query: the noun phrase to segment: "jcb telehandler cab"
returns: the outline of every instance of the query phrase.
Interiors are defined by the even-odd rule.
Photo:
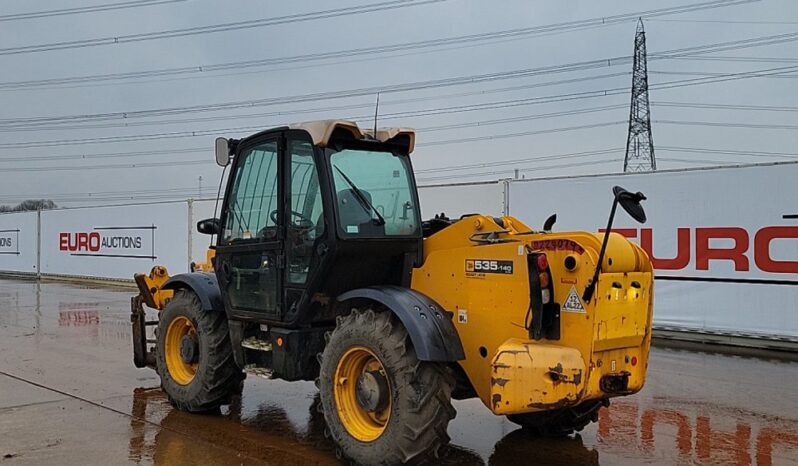
[[[592,422],[611,397],[639,392],[645,380],[651,333],[653,275],[646,252],[617,234],[535,231],[515,218],[468,215],[454,221],[442,216],[422,222],[410,157],[416,136],[411,129],[362,130],[348,121],[321,121],[271,129],[240,140],[217,139],[217,160],[225,166],[232,162],[219,217],[198,222],[198,231],[217,236],[207,263],[194,268],[201,270],[169,277],[163,266],[136,278],[141,294],[133,299],[134,359],[137,367],[154,366],[173,405],[185,411],[207,411],[226,403],[246,373],[288,380],[316,380],[328,431],[343,455],[361,464],[392,464],[423,461],[435,455],[448,440],[447,425],[455,415],[451,400],[478,396],[489,410],[540,434],[566,435]],[[616,188],[610,223],[619,202],[636,220],[646,219],[639,202],[644,196]],[[159,310],[158,320],[147,321],[142,304]],[[156,327],[153,337],[147,335],[147,325]]]

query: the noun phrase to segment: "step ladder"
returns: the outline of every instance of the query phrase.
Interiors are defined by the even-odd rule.
[[[259,351],[263,351],[268,352],[272,351],[272,344],[267,341],[258,339],[258,338],[253,336],[245,339],[241,342],[241,346],[245,348]]]
[[[241,346],[244,348],[257,351],[267,352],[271,352],[273,348],[271,343],[267,341],[259,339],[254,336],[245,339],[241,342]],[[272,379],[273,371],[272,369],[263,367],[253,363],[254,364],[247,364],[242,370],[244,373],[268,379]]]
[[[259,377],[267,379],[272,379],[273,372],[272,369],[262,367],[255,364],[248,364],[243,368],[242,372]]]

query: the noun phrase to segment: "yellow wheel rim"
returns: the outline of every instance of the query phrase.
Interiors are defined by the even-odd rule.
[[[362,442],[371,442],[380,437],[385,430],[390,417],[392,400],[389,387],[387,402],[383,408],[375,411],[366,411],[357,400],[357,382],[359,377],[366,372],[378,372],[387,379],[383,365],[372,351],[362,346],[356,346],[347,350],[340,358],[335,372],[333,389],[338,417],[350,435]]]
[[[167,329],[165,339],[165,359],[167,368],[172,379],[179,384],[183,385],[187,385],[192,382],[196,374],[198,363],[189,363],[185,362],[181,354],[181,341],[184,336],[193,336],[195,339],[197,335],[194,325],[189,318],[182,316],[176,316],[170,323]]]

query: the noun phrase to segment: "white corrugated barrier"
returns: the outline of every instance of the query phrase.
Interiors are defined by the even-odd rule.
[[[597,230],[605,227],[612,199],[611,188],[619,184],[628,190],[643,192],[648,198],[643,204],[649,218],[645,225],[639,225],[620,209],[616,217],[615,228],[648,251],[656,268],[655,325],[696,331],[787,337],[798,340],[798,196],[798,163],[777,164],[695,170],[663,171],[652,174],[632,174],[542,179],[513,182],[510,189],[510,212],[537,229],[551,212],[559,214],[555,230]]]
[[[19,273],[34,274],[38,272],[37,264],[38,218],[38,212],[0,213],[0,270]]]
[[[559,214],[555,230],[597,230],[605,226],[612,200],[611,187],[618,184],[632,191],[643,191],[649,198],[644,204],[649,221],[640,226],[619,210],[615,227],[652,254],[657,272],[654,322],[656,327],[699,332],[798,340],[798,164],[794,162],[721,168],[666,171],[643,174],[622,174],[423,186],[419,190],[424,219],[443,212],[452,217],[476,212],[497,216],[510,213],[538,229],[551,213]],[[131,279],[133,272],[147,272],[155,264],[165,264],[173,274],[187,271],[192,260],[203,260],[210,238],[196,232],[196,221],[214,216],[215,199],[177,202],[65,209],[36,212],[0,214],[0,272],[121,279]]]

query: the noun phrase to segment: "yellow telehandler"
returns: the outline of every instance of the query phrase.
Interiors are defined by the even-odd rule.
[[[466,215],[454,220],[441,215],[423,222],[410,157],[416,137],[413,130],[401,128],[363,130],[350,121],[333,120],[297,124],[264,131],[240,140],[219,138],[216,142],[216,162],[230,170],[218,217],[199,221],[198,232],[216,236],[205,263],[192,266],[193,272],[170,277],[165,268],[156,265],[149,275],[135,275],[141,293],[132,300],[134,363],[139,367],[154,367],[173,406],[192,412],[210,411],[228,402],[246,374],[289,380],[316,380],[328,432],[344,457],[361,464],[419,463],[432,459],[448,441],[447,424],[456,414],[450,400],[478,397],[488,409],[539,435],[566,435],[584,428],[612,398],[639,392],[645,381],[651,335],[653,271],[645,251],[611,230],[618,204],[638,222],[644,222],[643,195],[616,187],[606,233],[551,232],[553,217],[538,232],[511,216]],[[158,310],[157,320],[147,320],[144,305]]]

